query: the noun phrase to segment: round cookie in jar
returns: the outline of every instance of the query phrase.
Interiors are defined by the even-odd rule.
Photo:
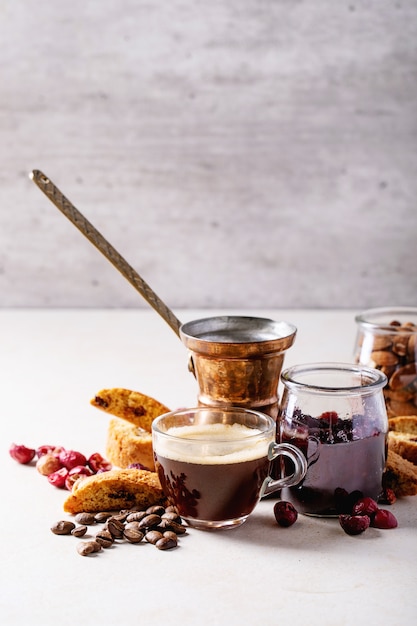
[[[367,310],[356,316],[357,333],[354,351],[355,362],[380,370],[387,376],[388,381],[384,391],[388,417],[407,415],[417,415],[417,307],[390,308],[386,307]]]

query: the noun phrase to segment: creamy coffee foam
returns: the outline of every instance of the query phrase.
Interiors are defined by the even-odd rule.
[[[172,427],[165,432],[171,438],[158,437],[156,443],[156,453],[172,460],[206,465],[211,464],[228,464],[249,461],[267,456],[269,444],[273,439],[273,435],[261,438],[255,437],[263,433],[258,429],[253,429],[241,424],[201,424],[188,426]]]

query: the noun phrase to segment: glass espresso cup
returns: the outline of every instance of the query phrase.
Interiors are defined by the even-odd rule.
[[[236,527],[246,521],[261,497],[287,486],[298,483],[305,474],[307,467],[304,455],[295,446],[276,443],[276,423],[270,416],[251,409],[198,407],[170,412],[155,419],[152,425],[153,447],[156,467],[163,490],[169,501],[176,506],[182,518],[191,526],[202,529],[224,529]],[[276,480],[269,475],[271,461],[281,456],[292,461],[292,473]]]

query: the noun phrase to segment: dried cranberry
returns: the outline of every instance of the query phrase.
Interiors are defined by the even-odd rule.
[[[396,503],[395,502],[397,498],[395,493],[394,490],[388,487],[384,487],[383,492],[379,500],[380,503],[385,504],[392,505],[390,504]]]
[[[81,478],[85,478],[88,476],[92,475],[90,470],[85,467],[79,466],[69,471],[65,479],[65,488],[71,491],[73,486],[76,481]],[[73,471],[75,470],[88,470],[86,471]]]
[[[279,501],[274,506],[274,512],[275,518],[278,524],[283,527],[288,527],[292,525],[297,521],[298,515],[297,511],[291,503],[284,501]]]
[[[81,466],[76,466],[70,469],[69,471],[69,475],[78,474],[86,476],[88,476],[92,475],[92,473],[91,469],[87,466],[79,465]]]
[[[65,480],[65,486],[70,492],[74,484],[79,478],[84,478],[84,477],[92,475],[90,468],[86,466],[76,466],[67,472],[68,474]]]
[[[351,513],[351,502],[349,497],[349,493],[343,488],[336,488],[334,492],[334,499],[336,511],[341,514],[342,513]]]
[[[383,529],[390,529],[398,527],[398,522],[396,518],[390,511],[383,509],[378,509],[372,519],[371,525],[376,528]]]
[[[150,471],[150,469],[140,463],[132,463],[127,467],[130,469],[136,469]]]
[[[87,464],[89,466],[93,473],[96,473],[104,471],[108,471],[112,469],[112,464],[104,458],[101,454],[97,452],[92,454],[88,459]]]
[[[27,464],[31,462],[35,456],[36,451],[23,445],[18,445],[13,443],[9,449],[9,453],[12,458],[16,461],[21,464]]]
[[[370,517],[366,515],[353,515],[343,514],[339,516],[339,522],[342,528],[347,534],[352,535],[357,535],[365,531],[370,525]]]
[[[338,415],[337,412],[333,411],[326,411],[328,412],[323,412],[319,417],[318,419],[327,421],[330,425],[332,425],[336,423],[338,419]]]
[[[336,512],[340,514],[348,514],[352,513],[352,509],[357,501],[363,498],[363,493],[358,490],[353,491],[349,493],[343,488],[335,488],[334,495],[334,499]]]
[[[378,509],[378,505],[376,501],[369,497],[365,497],[360,499],[353,505],[352,512],[353,515],[366,515],[372,518]]]
[[[87,460],[85,456],[81,453],[77,451],[71,450],[63,450],[58,457],[64,467],[69,470],[77,466],[83,466],[87,464]]]
[[[47,476],[47,481],[48,479],[49,483],[58,488],[64,489],[66,487],[65,483],[68,476],[68,470],[64,467],[57,471],[52,473]]]
[[[80,478],[80,474],[76,474],[70,475],[69,472],[65,479],[64,485],[65,487],[68,491],[72,491],[72,488],[76,481]]]
[[[66,451],[64,447],[62,446],[55,446],[52,451],[52,455],[53,454],[57,457],[59,457],[59,455]]]
[[[44,455],[48,453],[52,453],[54,446],[50,445],[41,445],[43,446],[39,446],[36,450],[36,456],[39,458]]]
[[[365,497],[362,491],[358,490],[355,490],[349,493],[349,497],[351,502],[351,507],[359,500]]]

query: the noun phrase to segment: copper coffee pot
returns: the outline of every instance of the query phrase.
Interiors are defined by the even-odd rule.
[[[286,322],[254,317],[236,316],[219,316],[196,320],[183,324],[142,278],[64,195],[45,174],[38,170],[33,170],[30,176],[35,183],[53,203],[122,274],[171,327],[190,351],[189,370],[195,375],[199,388],[198,401],[200,405],[255,408],[277,418],[277,390],[285,352],[294,343],[296,327]]]

